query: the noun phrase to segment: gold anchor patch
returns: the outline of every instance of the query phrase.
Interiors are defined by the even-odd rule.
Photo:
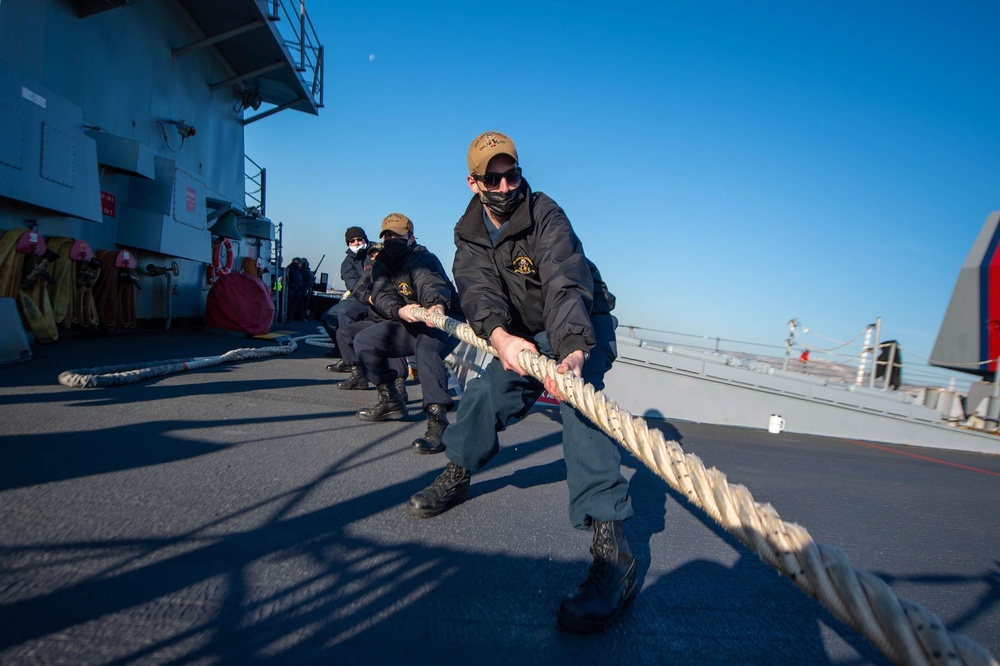
[[[527,276],[536,275],[537,272],[531,259],[525,256],[517,256],[512,262],[513,271],[517,274]]]

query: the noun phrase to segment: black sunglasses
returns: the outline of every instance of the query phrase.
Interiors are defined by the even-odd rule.
[[[516,166],[503,173],[487,173],[483,175],[475,174],[473,176],[476,180],[482,182],[485,187],[492,189],[500,186],[502,180],[506,179],[509,186],[514,187],[519,184],[521,180],[522,170],[520,166]]]

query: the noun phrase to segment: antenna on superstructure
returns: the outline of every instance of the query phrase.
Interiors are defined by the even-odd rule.
[[[786,353],[783,370],[787,370],[792,348],[794,343],[795,330],[798,325],[797,318],[793,318],[788,323],[790,331],[789,332],[789,337],[785,340],[786,348]]]

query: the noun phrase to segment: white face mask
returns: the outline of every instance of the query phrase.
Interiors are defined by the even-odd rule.
[[[348,246],[350,250],[353,254],[356,254],[367,247],[367,243],[362,243]]]

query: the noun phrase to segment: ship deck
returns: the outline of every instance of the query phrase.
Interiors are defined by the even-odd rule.
[[[628,454],[622,455],[637,513],[625,530],[639,564],[640,594],[620,620],[602,635],[565,634],[554,623],[559,600],[587,572],[589,535],[569,526],[557,409],[541,406],[501,435],[501,453],[473,479],[469,501],[436,518],[420,520],[404,514],[403,502],[439,474],[445,456],[414,456],[407,447],[423,430],[417,383],[409,383],[411,417],[403,422],[364,424],[353,413],[374,400],[374,391],[335,391],[324,348],[300,344],[290,355],[224,365],[108,388],[71,390],[56,383],[61,370],[212,355],[269,342],[196,331],[174,330],[71,337],[33,349],[34,359],[0,367],[0,664],[45,663],[524,663],[567,664],[607,663],[886,664],[878,651],[767,565]],[[926,606],[948,625],[1000,656],[1000,456],[672,421],[668,396],[663,397],[664,433],[775,508],[785,520],[802,524],[818,542],[844,550],[855,568],[882,576],[899,597]],[[314,322],[283,325],[296,336],[316,332]]]

